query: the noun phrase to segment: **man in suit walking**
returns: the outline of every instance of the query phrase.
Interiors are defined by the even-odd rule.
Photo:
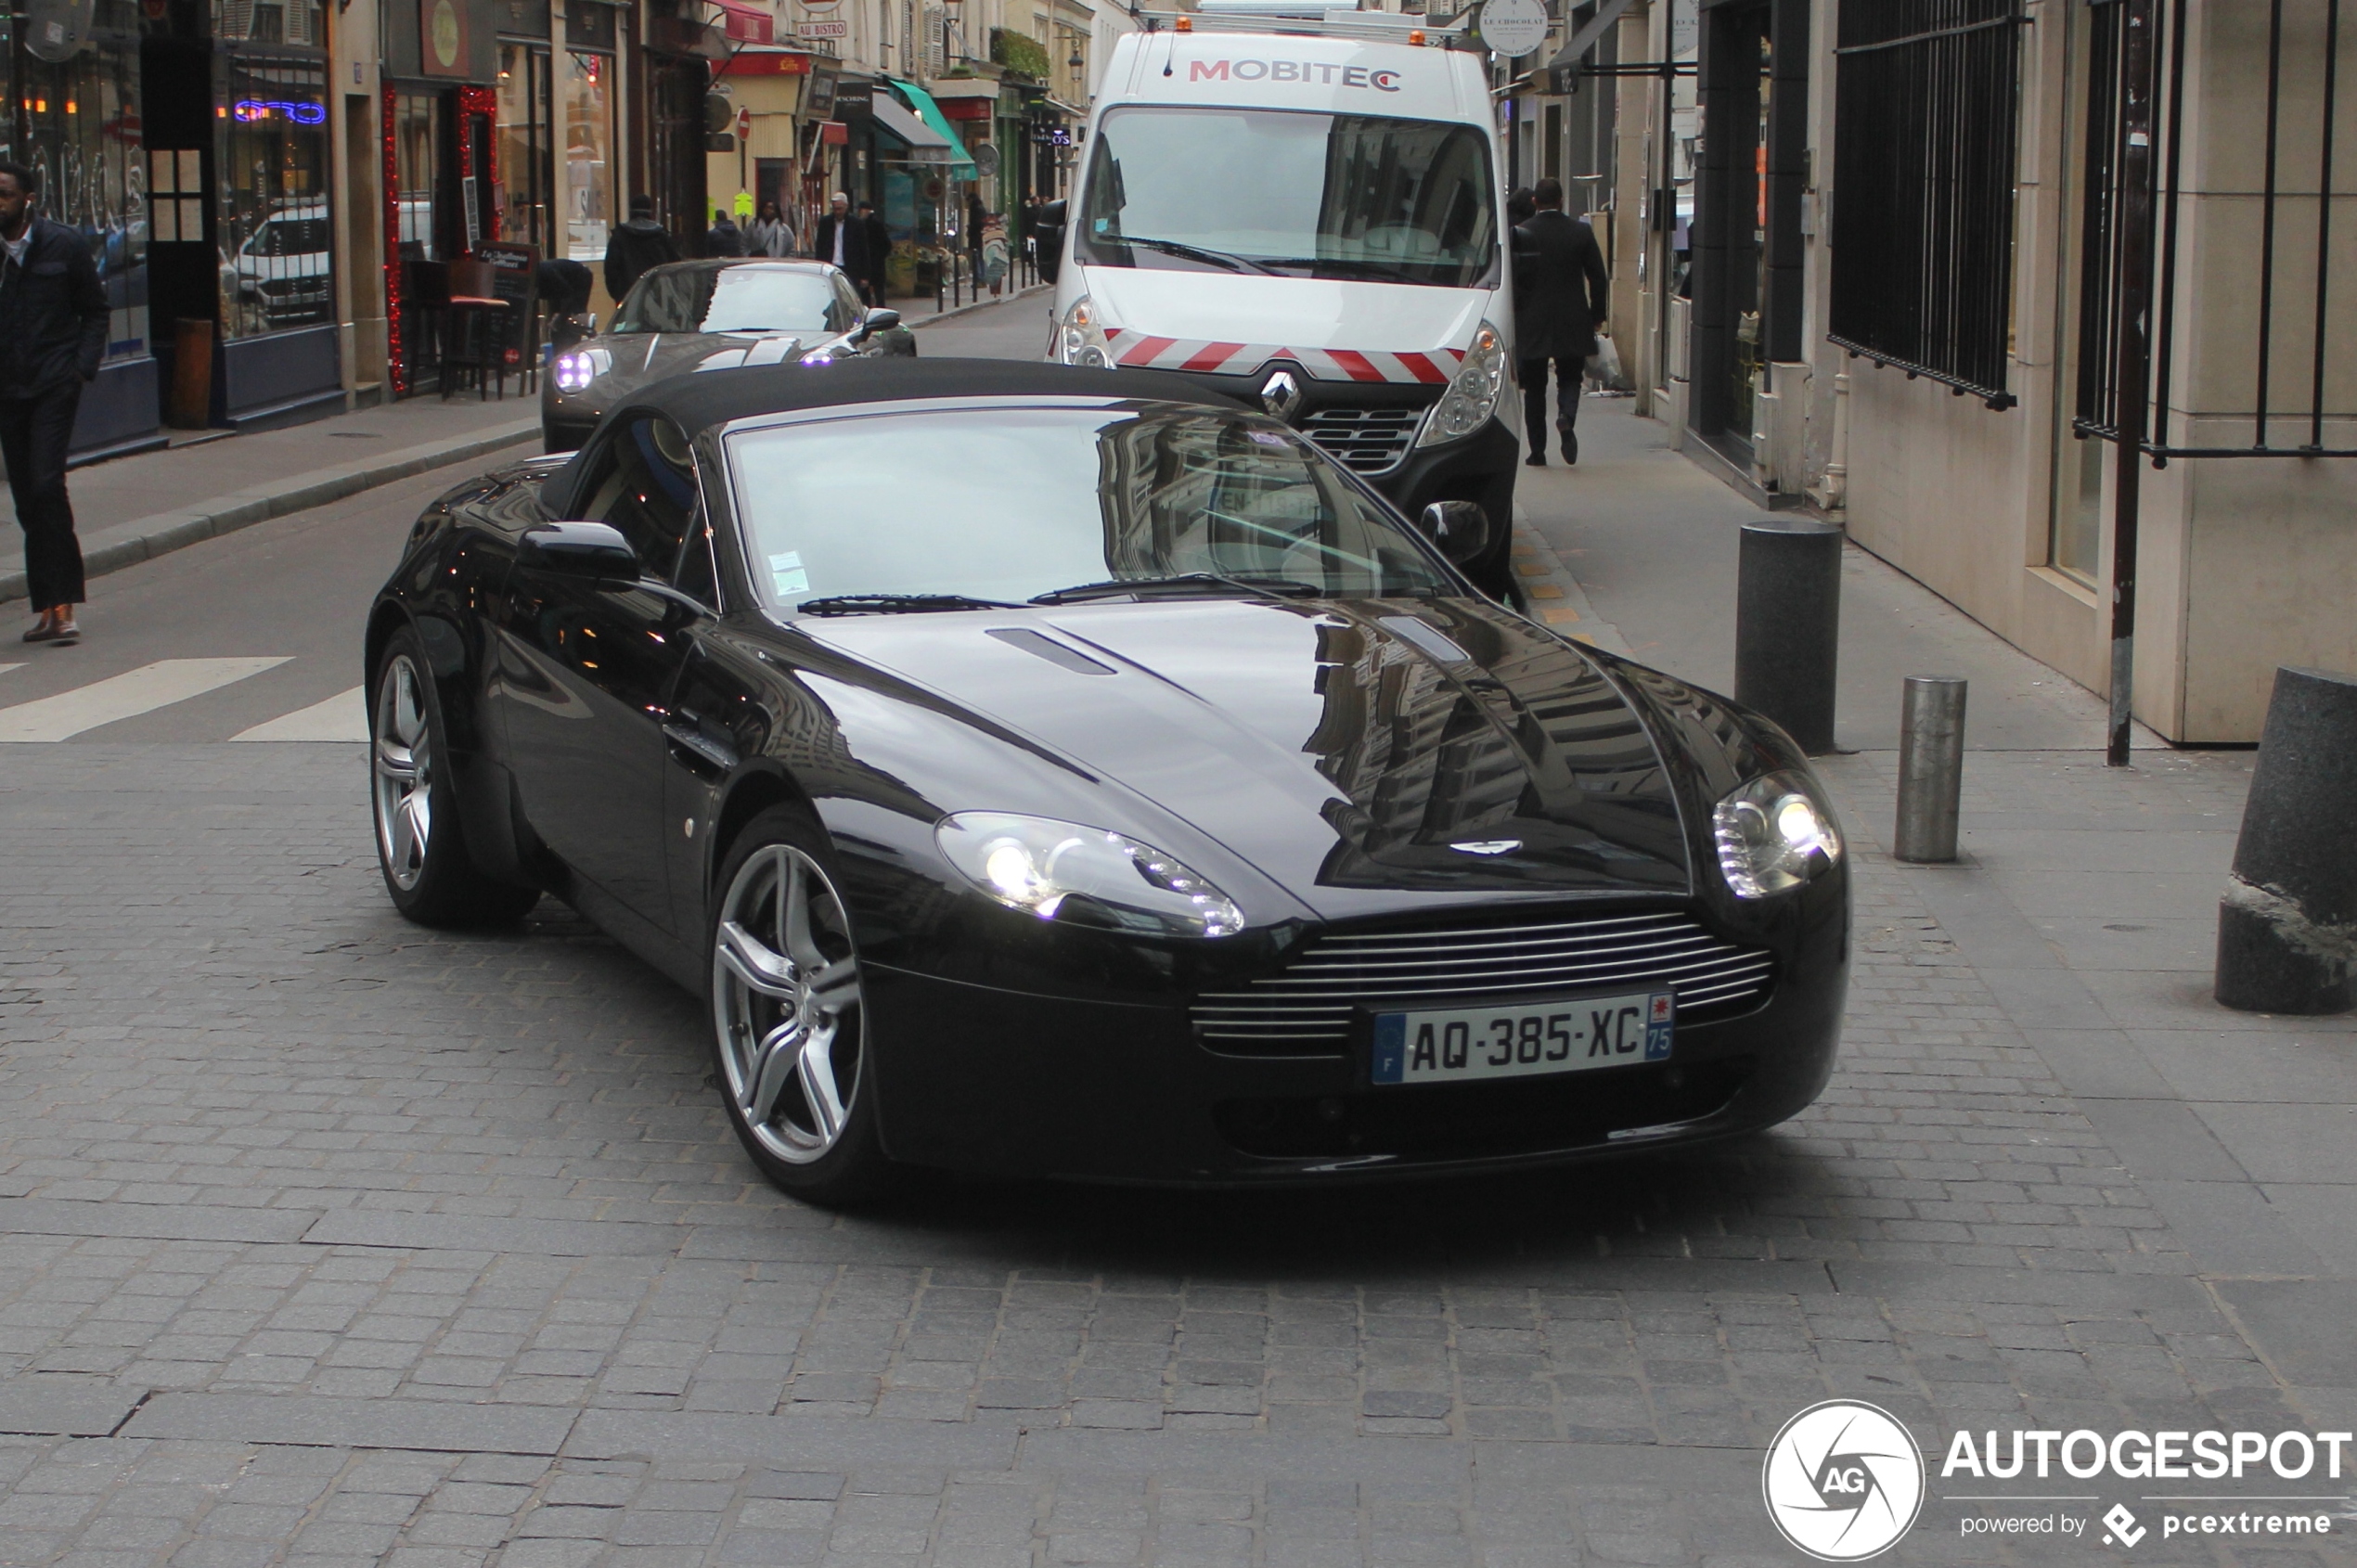
[[[1599,245],[1589,224],[1564,214],[1562,183],[1551,177],[1537,181],[1531,194],[1538,211],[1516,231],[1525,238],[1516,259],[1516,336],[1531,466],[1544,466],[1548,371],[1552,364],[1558,386],[1558,428],[1565,464],[1577,464],[1578,449],[1576,429],[1585,362],[1597,350],[1596,328],[1606,317],[1608,276]]]
[[[74,610],[84,595],[84,572],[66,483],[68,452],[83,385],[96,379],[105,349],[109,315],[107,298],[87,245],[78,233],[32,212],[40,184],[37,173],[13,161],[0,161],[0,447],[23,537],[29,596],[39,619],[22,640],[69,646],[80,637]]]
[[[815,227],[813,255],[844,272],[869,304],[877,302],[870,291],[869,232],[865,224],[851,213],[848,196],[837,191],[831,199],[830,211],[819,218]]]

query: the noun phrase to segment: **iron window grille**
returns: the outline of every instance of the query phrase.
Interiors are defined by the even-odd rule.
[[[2267,41],[2254,328],[2248,349],[2248,445],[2196,445],[2170,439],[2192,418],[2216,419],[2213,410],[2173,410],[2180,232],[2191,198],[2182,190],[2188,0],[2153,0],[2155,32],[2151,71],[2153,151],[2144,276],[2130,280],[2122,227],[2128,204],[2120,173],[2130,134],[2125,75],[2130,6],[2121,0],[2090,0],[2091,37],[2081,230],[2080,300],[2073,433],[2117,443],[2121,417],[2117,366],[2124,294],[2151,300],[2152,331],[2143,451],[2160,468],[2171,457],[2357,456],[2357,447],[2325,445],[2326,388],[2335,372],[2330,296],[2334,163],[2337,139],[2350,134],[2338,80],[2341,0],[2324,0],[2322,39],[2286,38],[2285,0],[2267,0]],[[2307,439],[2288,445],[2279,439],[2288,419]],[[2286,164],[2305,174],[2286,179]]]
[[[1829,341],[1851,353],[1982,398],[1992,410],[2011,407],[2016,400],[2007,389],[2022,14],[2018,0],[1842,0],[1838,23]]]

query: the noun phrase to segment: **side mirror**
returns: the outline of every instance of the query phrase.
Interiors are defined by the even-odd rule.
[[[1068,218],[1068,205],[1063,199],[1042,204],[1033,216],[1032,232],[1036,239],[1035,264],[1043,280],[1052,285],[1057,281],[1061,266],[1064,235]]]
[[[901,325],[902,314],[894,309],[880,307],[867,309],[862,319],[859,331],[862,338],[896,328]]]
[[[635,550],[618,530],[600,522],[580,521],[556,522],[525,532],[520,545],[517,566],[584,582],[635,585],[643,573]]]
[[[1451,563],[1462,567],[1484,555],[1494,538],[1491,521],[1485,508],[1477,503],[1461,499],[1428,503],[1418,519],[1419,529]]]

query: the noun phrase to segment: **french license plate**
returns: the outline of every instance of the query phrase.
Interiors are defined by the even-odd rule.
[[[1372,1082],[1378,1086],[1454,1083],[1556,1074],[1668,1060],[1672,1047],[1674,996],[1667,990],[1622,995],[1375,1013],[1372,1022]]]

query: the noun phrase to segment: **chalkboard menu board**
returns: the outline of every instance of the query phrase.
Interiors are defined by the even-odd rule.
[[[537,245],[514,245],[498,242],[475,247],[475,255],[491,263],[491,298],[508,302],[500,324],[506,335],[500,357],[512,366],[528,367],[535,362],[538,345],[533,341],[533,307],[539,302],[540,249]]]

